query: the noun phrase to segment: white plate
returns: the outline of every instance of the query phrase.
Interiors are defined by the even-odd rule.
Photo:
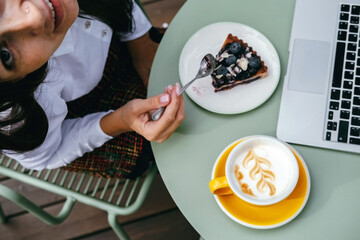
[[[215,93],[212,83],[211,76],[201,79],[196,80],[186,91],[189,97],[200,106],[212,112],[223,114],[233,114],[245,112],[254,109],[266,101],[272,94],[278,85],[280,74],[280,63],[278,55],[275,49],[269,40],[262,34],[256,30],[248,26],[242,24],[230,22],[221,22],[206,26],[197,31],[187,42],[184,47],[180,56],[179,67],[180,80],[183,86],[193,79],[197,73],[202,58],[208,53],[216,55],[222,46],[229,33],[243,40],[257,52],[268,68],[268,76],[263,79],[257,80],[249,84],[239,85],[229,90],[217,92]]]

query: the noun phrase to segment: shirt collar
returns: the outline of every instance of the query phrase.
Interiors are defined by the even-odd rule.
[[[58,49],[54,52],[53,56],[56,57],[70,53],[74,51],[74,42],[73,40],[71,30],[72,32],[72,27],[70,27],[66,34],[64,39]]]

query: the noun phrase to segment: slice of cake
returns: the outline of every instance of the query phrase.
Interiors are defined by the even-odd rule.
[[[241,84],[249,83],[258,79],[266,77],[268,70],[264,63],[254,50],[248,44],[241,40],[231,34],[229,34],[222,47],[216,57],[217,61],[216,67],[213,73],[211,74],[212,78],[212,83],[215,88],[215,92],[233,88],[235,86]]]

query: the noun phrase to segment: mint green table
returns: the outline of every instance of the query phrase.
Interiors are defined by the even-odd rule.
[[[291,222],[278,228],[267,230],[252,229],[236,223],[222,212],[209,190],[208,186],[213,166],[218,155],[228,144],[244,136],[259,134],[275,136],[283,81],[288,59],[288,48],[295,2],[294,0],[188,0],[173,20],[159,48],[150,78],[149,97],[162,92],[165,86],[180,82],[178,68],[180,54],[187,40],[199,29],[212,23],[226,21],[242,23],[253,27],[268,37],[278,52],[281,63],[281,82],[272,97],[261,106],[247,113],[232,115],[221,115],[204,110],[185,95],[186,118],[180,127],[169,140],[161,144],[152,144],[160,173],[171,195],[186,218],[204,239],[262,239],[360,239],[360,159],[359,155],[296,145],[292,145],[305,159],[311,175],[311,191],[309,200],[303,211]]]

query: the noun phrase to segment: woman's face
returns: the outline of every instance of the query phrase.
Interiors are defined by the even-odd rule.
[[[64,38],[67,31],[78,15],[79,11],[77,0],[0,0],[0,81],[8,81],[20,79],[30,73],[36,70],[48,61],[51,56],[60,45]]]

